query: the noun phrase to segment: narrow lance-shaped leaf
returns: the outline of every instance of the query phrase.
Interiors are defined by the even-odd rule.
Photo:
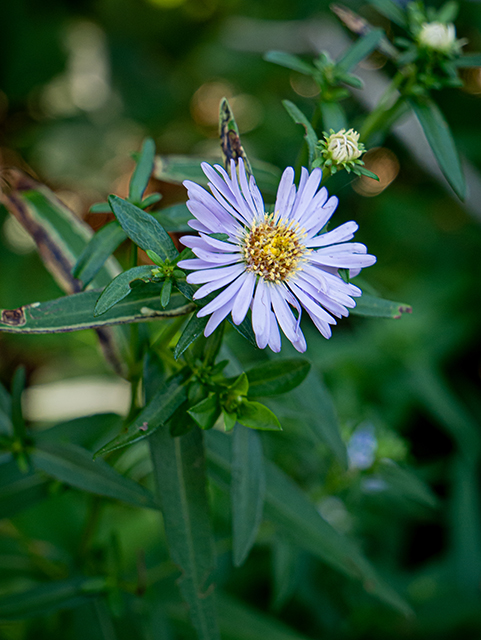
[[[75,578],[68,580],[43,584],[18,593],[3,595],[0,599],[0,619],[7,620],[17,620],[32,617],[43,616],[48,613],[85,604],[88,599],[106,590],[105,577],[93,577],[91,578]]]
[[[174,358],[178,359],[193,342],[203,334],[206,325],[208,321],[208,317],[198,318],[196,314],[193,314],[184,329],[174,349]]]
[[[191,618],[200,640],[220,640],[217,620],[213,586],[211,582],[214,568],[214,547],[208,512],[209,508],[207,497],[202,434],[197,428],[182,436],[173,439],[166,428],[157,430],[149,440],[158,494],[161,500],[164,523],[169,550],[172,558],[182,572],[179,582],[180,589],[185,600],[188,604]]]
[[[152,435],[155,431],[169,420],[176,410],[187,398],[183,377],[180,375],[167,382],[161,384],[149,401],[139,414],[125,431],[121,432],[117,437],[110,441],[95,453],[94,457],[106,454],[123,447],[132,444]]]
[[[15,435],[20,442],[24,442],[26,433],[25,430],[25,423],[22,408],[22,394],[24,390],[26,382],[26,374],[24,366],[21,366],[16,369],[13,379],[12,386],[12,415],[11,413],[13,427]]]
[[[126,234],[132,241],[144,250],[150,249],[156,253],[164,260],[175,260],[179,254],[170,237],[160,224],[154,217],[132,204],[112,194],[108,199],[113,211]]]
[[[464,175],[454,140],[448,125],[439,107],[429,98],[420,98],[410,99],[409,103],[413,109],[424,131],[426,138],[445,177],[460,199],[464,200],[466,188]]]
[[[147,186],[154,167],[155,151],[155,144],[152,138],[147,138],[143,143],[139,158],[132,176],[129,187],[129,199],[134,203],[139,204]]]
[[[103,266],[109,257],[127,237],[125,233],[116,220],[112,221],[104,226],[98,231],[94,235],[81,253],[72,271],[72,275],[76,278],[82,280],[84,287],[88,286]]]
[[[364,293],[361,297],[355,299],[357,305],[349,311],[351,315],[398,319],[402,316],[403,313],[411,313],[413,308],[409,305],[404,303],[395,302]]]
[[[262,520],[265,491],[265,480],[262,444],[259,434],[252,430],[237,424],[234,429],[232,453],[232,474],[231,489],[233,546],[234,564],[239,567],[248,555],[253,545]]]
[[[255,397],[275,395],[285,393],[295,388],[303,382],[309,372],[311,365],[307,360],[300,358],[290,358],[288,359],[276,359],[268,362],[262,363],[247,371],[247,375],[249,382],[249,397]]]
[[[307,118],[296,105],[288,100],[283,100],[283,104],[289,114],[296,124],[301,124],[305,130],[304,136],[308,146],[309,164],[311,164],[315,156],[316,146],[318,142],[318,138],[313,127]]]
[[[100,295],[93,312],[95,317],[102,315],[130,294],[133,288],[131,285],[134,281],[141,280],[148,281],[152,276],[152,271],[153,267],[145,265],[132,268],[120,274],[110,282]]]
[[[346,118],[343,107],[337,102],[331,102],[321,101],[320,108],[322,119],[323,130],[328,134],[331,129],[337,132],[344,128],[347,128]]]
[[[17,513],[34,505],[46,499],[49,495],[49,481],[41,476],[37,473],[31,472],[25,473],[20,470],[16,461],[12,460],[0,465],[0,520],[4,518],[9,518]]]
[[[459,68],[476,67],[481,67],[481,53],[475,53],[473,54],[467,54],[455,59],[453,62],[455,66]]]
[[[406,16],[401,7],[401,6],[392,0],[370,0],[370,3],[383,15],[396,24],[401,27],[406,27],[407,23]]]
[[[309,76],[313,76],[318,73],[317,69],[311,64],[292,54],[285,52],[272,50],[267,52],[264,56],[264,60],[290,69]]]
[[[0,330],[9,333],[37,334],[46,333],[58,333],[97,328],[129,323],[145,322],[160,318],[168,318],[190,313],[195,307],[192,303],[186,304],[185,297],[179,294],[173,295],[167,308],[163,310],[160,304],[160,289],[158,285],[137,286],[127,298],[118,303],[100,317],[94,317],[93,310],[99,295],[98,291],[91,290],[41,303],[35,303],[11,310],[0,310]]]
[[[346,72],[350,71],[356,67],[361,61],[372,53],[378,46],[384,35],[383,29],[373,29],[364,36],[358,39],[336,62],[336,66]]]
[[[103,460],[93,461],[91,453],[79,446],[70,444],[40,441],[30,454],[34,466],[60,481],[84,491],[116,499],[134,506],[158,509],[159,505],[149,491],[129,478],[125,478]]]

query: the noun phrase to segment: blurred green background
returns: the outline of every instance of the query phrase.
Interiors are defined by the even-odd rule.
[[[268,522],[262,527],[257,546],[243,567],[233,570],[229,553],[227,497],[214,488],[211,493],[219,558],[217,583],[255,610],[278,618],[308,638],[400,638],[475,639],[481,637],[481,513],[480,508],[481,384],[481,205],[464,206],[445,186],[421,168],[400,136],[389,136],[372,156],[370,168],[382,174],[381,187],[374,191],[348,176],[337,176],[327,186],[340,200],[336,223],[354,218],[361,225],[357,237],[379,261],[362,276],[378,294],[413,305],[413,314],[398,320],[345,319],[327,342],[307,327],[308,355],[332,394],[345,438],[355,450],[356,435],[368,443],[369,459],[342,473],[328,452],[314,442],[299,416],[282,399],[274,403],[285,432],[264,438],[266,452],[308,491],[323,515],[337,529],[355,538],[386,578],[412,604],[417,616],[408,620],[381,605],[353,585],[300,551],[285,564],[291,573],[282,594],[271,577],[286,550],[272,543]],[[0,105],[0,160],[3,169],[18,166],[49,185],[66,204],[97,228],[106,218],[87,214],[90,205],[113,191],[123,196],[134,163],[128,158],[147,134],[155,138],[158,154],[219,155],[217,129],[219,99],[229,97],[248,155],[283,168],[296,163],[303,134],[283,109],[281,99],[291,99],[307,113],[314,111],[315,91],[304,76],[262,61],[268,48],[314,56],[321,48],[342,47],[347,34],[331,14],[327,2],[272,0],[49,0],[19,0],[2,5]],[[175,576],[158,538],[157,514],[114,505],[104,509],[91,535],[87,514],[92,498],[73,491],[54,493],[43,502],[0,524],[0,594],[48,578],[61,577],[90,562],[108,565],[112,531],[120,538],[126,571],[134,571],[140,552],[159,566],[158,597],[169,600]],[[146,617],[140,598],[112,618],[98,605],[89,605],[22,622],[0,622],[0,639],[17,640],[144,637],[149,639],[193,636],[182,625],[170,627],[155,606]],[[56,336],[0,336],[0,380],[9,389],[15,367],[23,362],[33,385],[94,376],[113,377],[98,352],[93,332]],[[27,240],[3,208],[0,212],[0,307],[9,308],[62,295]],[[481,70],[471,68],[464,73],[465,89],[445,91],[439,98],[462,154],[471,163],[474,187],[480,184],[481,154]],[[462,1],[457,36],[469,38],[468,50],[481,50],[481,3]],[[383,483],[378,466],[385,457],[400,463],[430,488],[430,493]],[[185,200],[184,188],[157,182],[165,205]],[[230,346],[246,366],[260,357],[231,334]],[[148,475],[141,449],[125,460],[125,470],[135,468],[138,478]],[[390,75],[384,60],[374,56],[364,65],[363,74]],[[348,5],[389,30],[387,21],[359,2]],[[345,103],[354,128],[364,110],[354,98]],[[222,637],[238,638],[234,628]]]

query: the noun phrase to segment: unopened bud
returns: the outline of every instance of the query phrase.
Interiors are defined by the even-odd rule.
[[[351,129],[347,131],[343,129],[336,133],[333,133],[326,138],[326,155],[330,156],[330,157],[335,164],[340,164],[354,161],[362,155],[363,149],[359,144],[359,133]]]
[[[418,41],[421,46],[436,51],[447,54],[458,49],[458,44],[456,38],[456,33],[454,23],[445,24],[440,22],[432,22],[430,23],[424,23],[418,35]]]

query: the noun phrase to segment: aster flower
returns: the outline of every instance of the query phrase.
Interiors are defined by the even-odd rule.
[[[208,181],[211,194],[194,182],[184,181],[189,197],[187,206],[195,219],[188,223],[200,236],[184,236],[181,240],[197,257],[179,262],[179,267],[194,271],[187,276],[188,283],[203,285],[195,292],[194,299],[200,299],[221,289],[218,295],[199,310],[197,317],[210,316],[204,334],[209,336],[230,313],[235,324],[241,324],[250,307],[252,311],[252,325],[258,346],[263,349],[268,345],[275,353],[281,349],[280,329],[300,353],[306,351],[306,342],[300,327],[301,313],[304,308],[322,335],[328,339],[331,335],[331,325],[356,305],[353,298],[362,294],[358,287],[344,281],[338,273],[339,269],[347,269],[354,275],[376,261],[363,244],[349,242],[359,226],[352,220],[326,233],[321,232],[337,207],[338,200],[335,196],[329,197],[325,187],[319,188],[322,172],[319,168],[310,173],[303,167],[298,190],[294,183],[294,170],[289,166],[282,175],[273,214],[266,212],[262,196],[252,176],[248,179],[242,159],[240,159],[237,173],[235,163],[231,161],[231,176],[219,165],[201,164]],[[210,235],[225,233],[228,238],[221,240]]]

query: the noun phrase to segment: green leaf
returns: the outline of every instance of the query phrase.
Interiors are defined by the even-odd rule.
[[[185,204],[177,204],[152,212],[151,214],[163,227],[168,232],[193,232],[187,223],[194,218]]]
[[[219,623],[223,637],[227,640],[307,640],[307,637],[301,634],[276,618],[229,596],[224,593],[220,593],[218,598],[219,602]]]
[[[363,293],[361,297],[355,299],[357,306],[350,310],[351,315],[398,319],[402,316],[403,313],[412,313],[412,307],[404,303],[395,302],[387,300],[371,295]]]
[[[148,265],[134,267],[120,274],[110,282],[100,295],[94,307],[93,314],[96,317],[101,315],[107,312],[115,305],[129,295],[132,291],[132,283],[137,280],[149,280],[152,276],[152,271],[153,267]]]
[[[413,472],[402,468],[391,460],[383,460],[378,463],[377,470],[380,476],[396,494],[401,496],[406,499],[412,500],[428,507],[435,508],[439,506],[439,501],[437,497],[426,484],[416,477]]]
[[[159,193],[153,193],[151,194],[150,194],[144,199],[139,203],[140,208],[144,210],[150,206],[158,202],[162,199],[162,195]]]
[[[274,540],[274,544],[272,549],[273,555],[272,561],[273,577],[273,585],[272,606],[274,610],[278,611],[291,597],[297,586],[297,563],[299,555],[298,550],[291,545],[281,540]]]
[[[129,478],[125,478],[103,460],[93,461],[91,453],[83,448],[73,444],[39,441],[30,454],[33,466],[60,481],[84,491],[118,500],[137,507],[145,507],[155,509],[160,508],[152,494],[146,489]]]
[[[457,150],[449,127],[442,113],[437,105],[429,98],[418,97],[409,99],[409,104],[413,109],[422,127],[441,170],[449,183],[460,199],[464,200],[466,188],[464,174],[460,162]]]
[[[114,195],[110,195],[109,202],[113,211],[126,234],[132,241],[144,250],[150,249],[154,251],[164,260],[175,260],[179,254],[170,237],[157,220],[151,215],[143,211],[138,207]]]
[[[182,184],[184,180],[191,180],[203,186],[207,186],[208,180],[202,170],[201,165],[202,161],[211,164],[219,163],[220,158],[216,157],[212,158],[197,158],[189,156],[170,155],[168,156],[157,156],[154,172],[154,176],[159,180],[176,184]],[[274,165],[256,160],[252,160],[253,173],[257,184],[260,190],[268,194],[276,194],[282,171]]]
[[[139,158],[129,184],[129,200],[136,204],[140,204],[144,192],[147,186],[154,167],[155,151],[155,144],[152,138],[146,138],[143,143]]]
[[[158,428],[166,423],[176,410],[187,398],[186,389],[180,376],[178,376],[161,385],[155,394],[137,417],[130,425],[127,430],[109,442],[96,452],[94,457],[105,454],[148,437],[154,433]]]
[[[459,68],[473,67],[477,67],[481,66],[481,53],[475,53],[473,54],[467,54],[453,60],[454,65]]]
[[[247,340],[251,345],[257,349],[257,344],[254,332],[253,331],[251,322],[250,318],[246,316],[246,318],[238,325],[235,324],[230,316],[228,316],[227,320],[235,330]]]
[[[201,429],[207,430],[212,428],[217,420],[221,412],[221,409],[218,396],[214,394],[210,397],[206,398],[190,408],[187,412],[191,416]]]
[[[303,126],[305,130],[304,137],[307,143],[309,159],[309,165],[311,164],[315,156],[316,146],[318,142],[318,138],[313,127],[307,118],[294,103],[287,100],[283,100],[283,105],[295,123]]]
[[[300,358],[291,358],[287,359],[276,359],[268,362],[262,363],[247,371],[247,375],[249,382],[249,397],[270,396],[285,393],[295,388],[303,382],[309,372],[311,365],[307,360]]]
[[[170,278],[166,278],[163,283],[163,284],[160,296],[160,303],[162,308],[166,308],[169,304],[172,290],[172,281]]]
[[[85,603],[88,599],[105,591],[106,587],[105,578],[75,578],[68,580],[43,584],[28,590],[0,597],[0,619],[7,620],[16,620],[40,616],[63,609],[76,607]]]
[[[328,390],[317,372],[312,369],[305,381],[289,395],[275,401],[273,407],[283,422],[288,419],[298,424],[303,424],[311,433],[315,442],[321,442],[326,445],[335,456],[343,469],[347,469],[347,454],[345,444],[341,436],[339,422],[334,404]]]
[[[181,592],[188,605],[192,621],[200,640],[220,640],[217,624],[213,585],[211,581],[214,568],[214,543],[208,514],[209,508],[207,496],[202,432],[197,428],[178,438],[172,438],[166,429],[158,429],[149,440],[158,494],[161,501],[165,529],[170,555],[182,573],[179,582]]]
[[[192,343],[202,335],[209,318],[207,317],[198,318],[196,314],[194,313],[189,320],[184,329],[174,349],[174,358],[178,359]]]
[[[124,231],[119,225],[117,221],[111,221],[96,232],[89,242],[82,251],[72,271],[72,275],[76,278],[82,280],[84,287],[88,286],[103,266],[109,257],[127,237]]]
[[[100,413],[92,415],[79,417],[68,421],[59,423],[47,429],[43,429],[36,434],[36,441],[48,440],[58,442],[65,442],[79,445],[86,449],[91,450],[98,446],[111,434],[116,433],[120,430],[123,420],[120,415],[113,413]]]
[[[94,317],[93,310],[100,292],[91,290],[41,303],[35,303],[12,310],[0,310],[0,331],[11,333],[33,334],[67,332],[137,322],[145,322],[160,318],[168,318],[189,313],[195,308],[193,304],[185,304],[185,297],[179,294],[174,294],[167,309],[162,309],[160,305],[160,284],[149,283],[142,286],[135,287],[129,297],[118,303],[100,317]]]
[[[18,465],[14,459],[0,465],[0,520],[4,518],[9,518],[18,513],[46,499],[49,495],[49,482],[38,474],[33,472],[24,473],[19,470]]]
[[[241,404],[237,410],[237,421],[241,424],[252,429],[269,430],[283,430],[277,418],[273,412],[264,405],[258,402],[253,402],[245,400]]]
[[[479,544],[481,533],[481,521],[479,507],[481,497],[479,489],[479,464],[475,456],[467,457],[463,455],[455,454],[450,466],[449,475],[452,479],[450,501],[452,506],[449,510],[451,539],[451,550],[450,557],[455,569],[455,575],[458,583],[463,585],[464,592],[476,594],[478,589],[481,572],[481,554]]]
[[[397,3],[392,0],[370,0],[370,4],[371,4],[383,15],[396,24],[401,27],[407,27],[407,22],[406,15]]]
[[[384,36],[384,31],[381,29],[372,29],[365,35],[357,40],[336,62],[336,67],[344,72],[348,72],[355,68],[359,63],[373,52],[378,46]]]
[[[266,480],[265,516],[279,528],[286,539],[295,545],[307,551],[335,569],[354,579],[360,580],[366,590],[405,615],[411,615],[412,611],[406,602],[387,584],[380,578],[374,568],[359,551],[353,542],[339,533],[321,517],[316,508],[296,484],[272,463],[265,460]],[[220,432],[210,431],[205,434],[211,473],[216,482],[225,488],[230,472],[230,438]]]
[[[106,213],[110,214],[111,212],[111,208],[108,202],[100,202],[93,204],[90,208],[89,212],[92,213]]]
[[[234,429],[232,452],[232,473],[231,490],[233,553],[235,566],[242,565],[249,553],[254,543],[262,520],[265,491],[265,479],[262,443],[258,433],[237,423]]]
[[[25,388],[26,380],[26,372],[24,366],[19,366],[15,371],[12,383],[12,407],[11,416],[14,433],[19,442],[24,443],[26,434],[22,407],[22,395]]]
[[[327,134],[332,129],[336,132],[347,128],[347,123],[345,113],[343,107],[337,102],[331,102],[321,101],[319,106],[321,112],[323,129]]]
[[[267,52],[262,58],[267,61],[293,70],[308,76],[314,76],[318,74],[317,69],[311,64],[294,55],[285,52],[272,50]]]
[[[0,434],[9,436],[13,435],[13,428],[11,420],[12,401],[10,396],[2,384],[0,382]]]

